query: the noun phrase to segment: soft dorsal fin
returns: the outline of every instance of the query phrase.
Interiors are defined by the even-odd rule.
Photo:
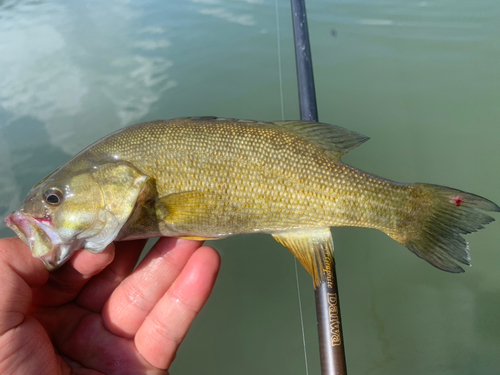
[[[176,120],[199,121],[197,122],[232,123],[246,124],[249,126],[256,126],[276,130],[299,137],[324,149],[333,159],[338,160],[348,152],[368,140],[370,138],[361,134],[344,128],[339,126],[322,123],[303,121],[282,121],[268,122],[248,120],[241,120],[235,119],[207,116],[203,117],[195,117],[180,119]]]
[[[334,158],[338,160],[345,154],[368,140],[368,137],[356,132],[344,128],[339,126],[322,123],[309,122],[305,121],[278,121],[271,123],[275,126],[281,129],[281,130],[305,139],[310,142],[321,147]]]

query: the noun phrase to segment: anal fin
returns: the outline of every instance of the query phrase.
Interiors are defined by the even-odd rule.
[[[333,257],[334,246],[332,236],[329,228],[318,228],[320,229],[303,230],[273,234],[275,239],[286,247],[297,257],[300,262],[313,278],[315,288],[319,286],[324,279],[325,257],[329,256]]]

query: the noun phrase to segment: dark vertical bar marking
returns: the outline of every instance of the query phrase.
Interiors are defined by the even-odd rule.
[[[324,274],[326,282],[322,282],[319,287],[315,290],[321,365],[322,375],[347,375],[341,323],[339,301],[334,259],[326,253]],[[318,122],[318,117],[310,47],[306,11],[304,0],[291,0],[295,45],[299,97],[301,120]]]

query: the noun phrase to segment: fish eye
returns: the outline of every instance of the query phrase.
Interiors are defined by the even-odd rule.
[[[61,190],[55,188],[51,188],[44,193],[44,198],[47,203],[51,205],[58,205],[63,199],[63,194]]]

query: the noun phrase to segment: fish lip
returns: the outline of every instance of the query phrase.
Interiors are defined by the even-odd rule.
[[[5,218],[6,225],[17,234],[24,243],[32,249],[29,239],[31,236],[31,229],[30,225],[28,221],[28,216],[25,215],[17,211],[15,211]]]
[[[51,271],[59,267],[68,259],[72,252],[71,250],[75,247],[73,243],[65,243],[53,225],[51,217],[47,215],[40,218],[31,216],[18,211],[15,211],[4,219],[8,227],[13,230],[30,249],[33,256],[42,260],[48,270]]]

